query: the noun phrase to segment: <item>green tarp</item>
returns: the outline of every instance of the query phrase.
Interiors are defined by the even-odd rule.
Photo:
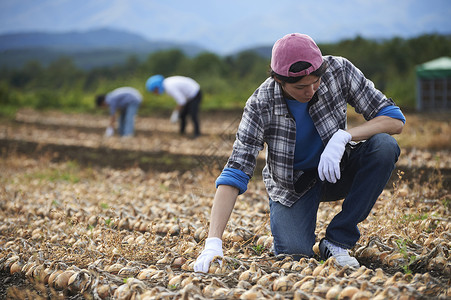
[[[417,76],[420,78],[430,79],[443,78],[451,78],[451,57],[441,57],[436,59],[422,64],[417,66],[416,69]]]

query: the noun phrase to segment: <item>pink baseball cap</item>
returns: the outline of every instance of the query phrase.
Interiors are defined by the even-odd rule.
[[[307,35],[298,33],[286,34],[283,38],[276,41],[272,49],[271,68],[274,72],[282,76],[289,77],[295,77],[308,75],[320,67],[323,61],[321,51],[311,37]],[[304,61],[310,63],[310,67],[299,72],[291,72],[290,69],[291,65],[300,61]]]

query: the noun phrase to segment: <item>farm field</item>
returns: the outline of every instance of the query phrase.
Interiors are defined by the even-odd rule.
[[[276,257],[270,251],[271,243],[268,200],[260,174],[265,154],[260,155],[254,178],[250,182],[247,192],[239,197],[223,238],[225,259],[222,266],[213,264],[208,274],[193,273],[193,262],[203,248],[203,241],[206,237],[215,181],[230,153],[241,112],[203,114],[201,118],[203,135],[195,140],[190,138],[191,123],[187,123],[187,136],[179,136],[177,126],[169,122],[169,116],[155,117],[138,117],[136,121],[136,136],[131,138],[104,138],[103,134],[108,121],[106,116],[20,110],[13,120],[0,118],[0,298],[15,299],[451,299],[451,218],[451,113],[406,114],[407,123],[402,134],[396,137],[402,149],[401,157],[389,183],[367,219],[358,226],[363,236],[351,252],[360,262],[361,268],[341,268],[331,259],[325,262],[316,257],[293,261],[290,256]],[[317,224],[317,242],[323,237],[328,223],[340,209],[341,201],[321,204]],[[351,114],[349,127],[361,121]]]

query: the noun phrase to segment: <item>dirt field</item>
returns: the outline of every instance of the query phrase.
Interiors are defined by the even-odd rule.
[[[408,122],[402,135],[396,136],[402,149],[402,154],[392,178],[368,218],[358,226],[363,235],[352,251],[362,265],[361,269],[339,268],[332,259],[322,263],[318,257],[292,261],[291,257],[274,257],[270,251],[271,241],[266,193],[260,175],[265,153],[260,155],[255,174],[246,193],[240,196],[224,236],[225,263],[221,266],[212,266],[208,276],[192,272],[192,263],[203,247],[214,189],[214,182],[230,153],[241,112],[215,113],[201,116],[203,135],[195,140],[190,137],[191,125],[186,136],[179,136],[176,125],[169,122],[169,116],[155,117],[138,117],[136,121],[137,135],[131,138],[103,138],[108,117],[102,116],[21,110],[14,120],[0,120],[0,208],[0,297],[11,299],[63,298],[82,299],[335,299],[360,299],[447,299],[451,297],[450,189],[451,185],[451,114],[407,115]],[[328,222],[340,209],[340,202],[322,203],[318,214],[317,239],[323,237]],[[349,127],[362,121],[351,115]]]

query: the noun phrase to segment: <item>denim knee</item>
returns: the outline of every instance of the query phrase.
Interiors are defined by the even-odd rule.
[[[315,237],[317,237],[313,234],[309,236],[311,237],[304,236],[304,238],[303,239],[299,239],[293,240],[291,242],[288,246],[287,253],[296,254],[300,254],[309,256],[313,255],[313,248],[315,241]]]
[[[378,163],[382,163],[386,162],[390,164],[394,163],[397,161],[400,154],[400,149],[397,142],[395,138],[388,134],[384,133],[380,133],[375,135],[368,140],[369,146],[368,144],[368,149],[372,156],[374,156],[373,159],[377,159]]]
[[[297,260],[301,257],[311,257],[314,255],[313,248],[315,241],[315,236],[312,240],[308,241],[305,239],[300,239],[298,238],[283,242],[284,246],[278,244],[276,237],[274,237],[274,248],[276,255],[280,254],[284,254],[293,255]]]

